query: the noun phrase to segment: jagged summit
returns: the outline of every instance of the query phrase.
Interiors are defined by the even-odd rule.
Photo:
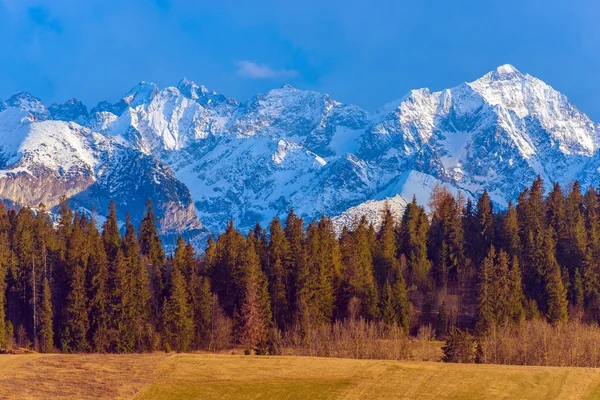
[[[38,98],[34,96],[27,92],[19,92],[10,97],[6,102],[8,106],[12,107],[19,108],[28,112],[35,118],[39,120],[45,120],[49,118],[49,113],[46,107],[42,101]]]

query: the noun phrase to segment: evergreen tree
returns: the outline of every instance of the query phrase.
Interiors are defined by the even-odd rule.
[[[64,352],[84,352],[89,350],[88,336],[89,326],[88,309],[85,285],[85,273],[82,266],[76,265],[73,269],[73,274],[70,286],[70,291],[67,300],[65,330],[62,336],[62,348]]]
[[[439,286],[443,288],[447,287],[449,281],[456,281],[459,270],[464,263],[463,238],[463,226],[461,216],[462,207],[459,201],[446,189],[437,185],[434,189],[431,197],[430,206],[432,213],[432,219],[429,238],[429,246],[430,258],[433,262],[433,275]]]
[[[281,223],[278,218],[273,218],[270,227],[270,238],[267,251],[268,256],[267,267],[266,269],[269,282],[269,291],[271,299],[271,307],[273,314],[274,323],[278,328],[283,329],[289,323],[291,323],[288,309],[287,294],[290,290],[287,286],[289,285],[289,280],[288,276],[289,272],[290,254],[289,245],[285,236]]]
[[[377,242],[374,260],[374,274],[379,287],[380,287],[395,274],[399,267],[397,256],[396,238],[395,229],[395,221],[388,204],[386,203],[382,212],[382,223],[377,236]]]
[[[510,257],[519,256],[521,252],[521,247],[519,233],[519,228],[517,212],[511,201],[509,201],[507,210],[502,220],[500,232],[500,240],[502,249],[507,252]]]
[[[268,294],[268,287],[266,278],[260,268],[260,263],[253,239],[252,234],[246,241],[242,263],[244,272],[244,296],[240,311],[239,324],[239,341],[249,349],[256,348],[265,345],[272,318],[270,307],[270,300]]]
[[[494,315],[492,286],[493,282],[494,262],[496,255],[494,247],[492,246],[489,251],[487,256],[483,261],[480,268],[478,282],[477,311],[476,330],[478,334],[482,335],[488,332],[494,323]]]
[[[480,246],[478,255],[473,261],[478,262],[483,258],[488,251],[494,240],[494,212],[492,203],[486,189],[477,201],[477,236],[475,242]]]
[[[152,207],[152,203],[149,199],[146,204],[146,212],[141,222],[138,238],[140,249],[144,262],[149,265],[151,273],[152,303],[153,318],[155,322],[160,320],[160,310],[162,303],[162,299],[165,293],[165,284],[164,280],[165,270],[165,255],[157,227],[158,219],[155,215]]]
[[[510,281],[509,307],[510,313],[510,318],[515,322],[521,322],[525,316],[524,304],[525,298],[522,287],[522,279],[517,256],[515,255],[512,259],[511,269],[509,273]]]
[[[40,351],[43,353],[51,353],[54,349],[53,313],[52,306],[50,285],[46,276],[43,281],[40,311],[40,326],[39,341]]]
[[[563,284],[560,267],[554,256],[555,248],[552,229],[548,229],[545,233],[542,247],[544,255],[545,281],[545,289],[547,316],[549,321],[554,323],[561,322],[566,322],[568,318],[567,309],[567,304],[566,291]]]
[[[293,209],[291,209],[286,219],[284,233],[289,246],[290,256],[288,271],[287,298],[288,307],[293,320],[298,319],[299,306],[298,301],[300,293],[300,279],[301,271],[304,270],[306,263],[306,253],[304,235],[304,220],[295,214]]]
[[[87,274],[88,276],[87,281],[88,295],[90,310],[90,333],[89,340],[94,350],[98,352],[105,352],[109,349],[110,343],[110,334],[109,330],[110,322],[109,307],[110,303],[109,280],[109,269],[108,262],[103,241],[100,234],[96,228],[95,222],[92,220],[89,227],[88,240],[89,240],[91,249],[89,257]]]
[[[111,201],[108,211],[108,215],[103,225],[102,233],[102,237],[104,242],[105,249],[109,262],[113,263],[117,257],[117,253],[120,247],[120,236],[117,218],[116,209],[116,203],[113,201]]]
[[[398,324],[404,331],[407,335],[409,330],[409,303],[407,294],[407,290],[404,278],[400,270],[396,275],[393,290],[393,299],[394,307],[397,316]]]
[[[394,300],[392,290],[389,281],[387,281],[384,286],[382,291],[380,307],[381,311],[382,321],[387,325],[398,325],[398,316],[395,309],[394,304]]]
[[[169,292],[170,294],[164,308],[164,318],[165,340],[167,347],[180,352],[184,352],[189,350],[192,342],[194,327],[191,310],[187,298],[188,297],[184,278],[179,268],[174,268],[171,275]]]
[[[134,352],[136,344],[136,334],[134,304],[134,289],[132,280],[121,248],[118,248],[115,260],[110,264],[109,276],[111,299],[110,307],[111,323],[110,329],[115,333],[115,341],[111,344],[111,348],[118,353]]]
[[[150,340],[152,339],[147,336],[148,332],[148,324],[150,320],[151,304],[150,280],[147,268],[142,262],[140,255],[140,250],[135,231],[129,213],[126,216],[126,232],[122,240],[123,255],[127,279],[131,281],[130,286],[132,290],[131,318],[130,322],[134,332],[137,351],[143,351],[150,348]]]
[[[422,206],[417,205],[416,198],[413,196],[412,202],[407,205],[403,215],[400,230],[400,247],[406,255],[408,271],[410,279],[409,283],[414,283],[423,288],[427,285],[430,263],[427,257],[427,239],[429,231],[429,220]]]
[[[196,275],[194,281],[194,291],[191,302],[194,327],[194,347],[199,348],[207,347],[206,346],[210,340],[212,312],[212,295],[208,278]]]

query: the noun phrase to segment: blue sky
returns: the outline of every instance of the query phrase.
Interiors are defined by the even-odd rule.
[[[572,102],[596,121],[600,121],[600,5],[597,1],[514,0],[464,1],[356,1],[348,0],[258,1],[119,0],[45,0],[0,0],[0,98],[6,98],[17,91],[26,90],[40,97],[47,103],[77,97],[91,107],[101,100],[115,101],[140,80],[153,81],[162,87],[175,84],[184,76],[208,87],[243,101],[256,93],[289,83],[299,88],[327,92],[335,99],[373,109],[402,96],[411,89],[422,87],[438,90],[475,79],[499,65],[508,63],[545,81],[568,96]]]

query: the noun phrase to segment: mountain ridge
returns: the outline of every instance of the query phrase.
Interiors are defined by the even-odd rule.
[[[241,229],[250,229],[257,221],[265,225],[275,216],[282,217],[291,207],[308,220],[323,214],[334,217],[338,225],[346,223],[365,210],[380,206],[389,198],[399,205],[412,201],[412,195],[426,196],[432,189],[431,182],[438,182],[473,198],[486,189],[495,203],[501,208],[538,174],[549,184],[553,180],[565,185],[578,178],[585,186],[597,182],[600,165],[600,127],[549,85],[506,64],[473,81],[435,92],[425,88],[415,90],[375,111],[366,111],[355,105],[338,102],[326,94],[296,89],[288,85],[258,94],[243,104],[184,78],[175,85],[160,90],[155,84],[142,81],[115,103],[101,102],[89,111],[76,99],[47,107],[32,95],[22,92],[0,103],[0,132],[17,108],[26,113],[16,124],[36,128],[47,122],[56,124],[54,131],[61,131],[65,127],[105,143],[99,154],[116,148],[154,161],[130,164],[144,165],[151,170],[146,180],[132,179],[133,171],[124,171],[115,166],[110,169],[126,176],[125,181],[138,186],[137,191],[152,193],[156,200],[178,199],[177,223],[163,220],[176,234],[205,226],[210,231],[220,231],[231,217]],[[163,166],[170,171],[169,185],[154,184],[152,179]],[[2,168],[14,168],[8,151],[1,151]],[[87,177],[97,184],[99,168],[91,167]],[[49,163],[46,150],[40,150],[37,164]],[[115,196],[123,200],[132,188],[123,187]],[[61,142],[66,153],[78,154],[71,144]],[[32,158],[36,153],[26,148],[25,156]],[[94,199],[88,197],[83,207],[89,207]],[[188,194],[183,194],[176,187],[186,188]],[[3,182],[0,176],[0,187],[13,185]]]

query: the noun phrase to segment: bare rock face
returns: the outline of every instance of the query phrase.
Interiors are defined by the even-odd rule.
[[[33,176],[24,172],[10,173],[0,177],[0,198],[7,200],[17,205],[24,205],[36,207],[42,203],[48,207],[51,208],[59,204],[61,196],[65,195],[68,198],[84,191],[96,182],[92,176],[73,176],[68,178],[60,177],[50,173],[49,174]]]
[[[183,231],[188,231],[201,230],[202,226],[196,214],[195,205],[191,202],[188,203],[187,207],[182,207],[182,203],[172,202],[168,202],[162,209],[162,218],[160,218],[160,222],[161,234],[171,234]]]

